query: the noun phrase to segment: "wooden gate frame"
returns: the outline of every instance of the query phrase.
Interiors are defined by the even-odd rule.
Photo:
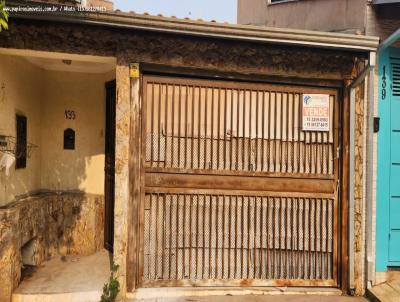
[[[138,288],[140,277],[143,273],[139,266],[143,244],[143,239],[139,230],[143,229],[144,220],[141,214],[143,208],[144,190],[140,190],[144,185],[145,145],[142,141],[142,128],[143,81],[143,74],[162,75],[217,79],[225,79],[254,82],[287,84],[337,89],[339,100],[339,139],[340,149],[338,194],[341,198],[338,209],[338,223],[341,227],[339,232],[337,268],[338,272],[338,286],[346,294],[348,290],[348,276],[349,268],[348,245],[348,206],[349,184],[349,125],[350,121],[349,108],[349,80],[314,79],[263,75],[255,74],[243,74],[213,71],[201,69],[141,63],[132,63],[130,67],[130,117],[129,150],[129,193],[127,211],[128,209],[128,224],[126,266],[126,287],[128,292],[132,292]]]

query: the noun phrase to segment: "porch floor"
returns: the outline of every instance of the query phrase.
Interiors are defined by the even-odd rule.
[[[108,251],[104,250],[90,256],[75,256],[57,257],[45,262],[30,276],[24,279],[13,295],[12,302],[57,302],[61,301],[66,302],[72,301],[77,302],[84,302],[99,301],[102,291],[103,285],[107,282],[110,272],[110,259]]]

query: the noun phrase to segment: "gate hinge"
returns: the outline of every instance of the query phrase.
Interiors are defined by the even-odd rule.
[[[336,159],[340,159],[340,147],[335,148],[337,149],[336,152],[337,152],[336,157]]]

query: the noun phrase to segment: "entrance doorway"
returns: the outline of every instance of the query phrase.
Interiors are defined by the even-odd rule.
[[[106,83],[106,110],[105,133],[105,217],[104,240],[105,248],[111,252],[113,251],[114,229],[114,218],[115,188],[115,129],[116,107],[116,81],[114,80]]]

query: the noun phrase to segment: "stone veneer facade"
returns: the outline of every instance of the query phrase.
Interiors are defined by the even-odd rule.
[[[89,255],[102,249],[104,241],[104,197],[99,195],[93,195],[81,193],[44,193],[22,199],[12,203],[0,209],[0,302],[10,302],[12,292],[19,284],[23,264],[38,266],[44,261],[52,257],[72,254]]]
[[[355,187],[354,192],[354,231],[355,235],[354,242],[354,268],[355,290],[355,295],[364,295],[365,291],[365,287],[363,286],[365,283],[365,249],[364,251],[365,233],[364,231],[365,227],[364,215],[365,217],[364,178],[365,140],[366,138],[364,133],[366,105],[365,90],[365,84],[361,83],[356,89],[355,100],[355,150],[355,160],[354,183]]]

